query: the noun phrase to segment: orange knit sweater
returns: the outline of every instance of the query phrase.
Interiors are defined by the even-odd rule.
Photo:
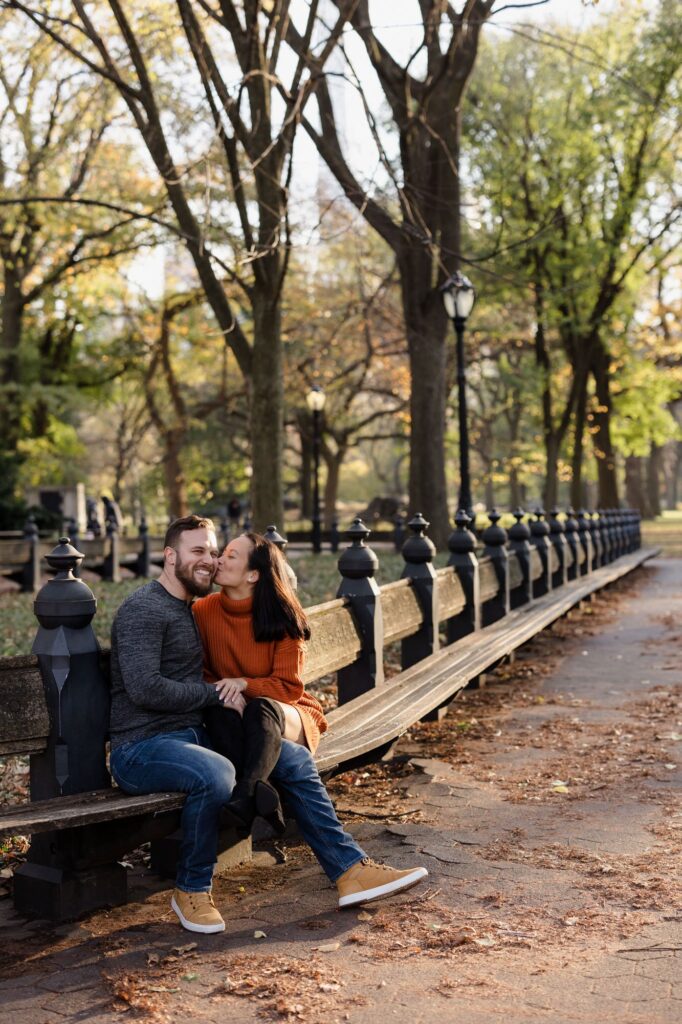
[[[246,698],[267,697],[295,706],[300,715],[307,743],[312,753],[316,749],[321,735],[328,727],[321,705],[314,697],[306,693],[301,677],[304,659],[304,642],[287,637],[280,641],[257,642],[253,636],[252,613],[252,599],[232,600],[221,591],[195,602],[192,607],[204,650],[204,677],[207,682],[215,682],[222,678],[245,678],[247,683]]]

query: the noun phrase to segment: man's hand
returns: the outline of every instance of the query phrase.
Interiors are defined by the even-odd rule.
[[[232,704],[237,697],[241,697],[247,686],[246,680],[242,678],[224,678],[214,684],[218,692],[222,702]]]

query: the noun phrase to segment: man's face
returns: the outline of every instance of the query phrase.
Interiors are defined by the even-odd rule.
[[[217,540],[214,531],[204,528],[183,532],[179,538],[176,549],[166,549],[168,561],[172,563],[175,576],[191,596],[204,597],[210,592],[217,566],[218,554]]]

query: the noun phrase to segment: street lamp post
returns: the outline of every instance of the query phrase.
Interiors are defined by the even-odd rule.
[[[312,413],[313,421],[313,504],[312,527],[312,547],[314,553],[319,554],[322,549],[319,483],[319,467],[321,432],[320,428],[321,422],[321,414],[325,404],[326,397],[322,387],[314,385],[306,397],[308,407]]]
[[[474,305],[475,293],[472,283],[458,271],[441,286],[444,305],[448,316],[452,320],[456,335],[459,435],[460,471],[460,487],[458,508],[466,511],[469,516],[473,518],[473,510],[469,466],[468,420],[467,413],[465,356],[464,351],[464,333],[467,319]]]

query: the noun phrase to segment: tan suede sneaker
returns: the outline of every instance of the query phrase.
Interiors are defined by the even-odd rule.
[[[189,931],[208,934],[225,931],[225,922],[214,905],[211,893],[207,892],[186,892],[176,888],[171,899],[171,907],[178,917],[183,927]]]
[[[404,870],[395,869],[387,865],[377,864],[368,858],[364,858],[341,875],[336,883],[339,894],[339,907],[343,908],[380,899],[413,886],[429,875],[425,867],[421,867]]]

